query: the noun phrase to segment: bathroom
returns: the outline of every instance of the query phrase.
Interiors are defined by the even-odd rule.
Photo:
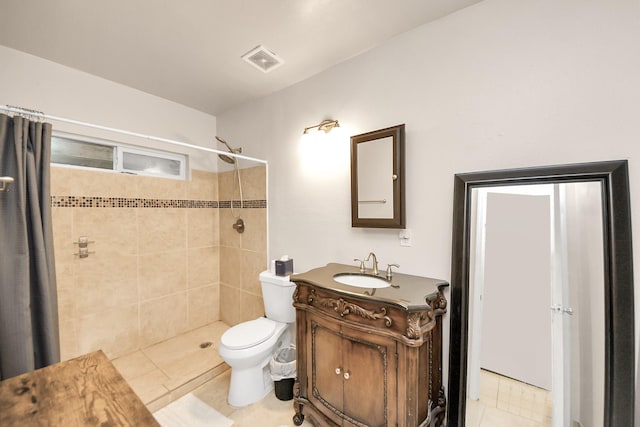
[[[619,159],[630,159],[632,220],[640,215],[640,198],[633,183],[640,174],[637,109],[640,96],[640,58],[638,48],[640,10],[634,2],[517,2],[487,0],[398,36],[358,56],[281,91],[238,106],[214,116],[0,45],[0,91],[3,103],[30,107],[57,115],[212,147],[218,134],[251,157],[267,160],[264,194],[246,195],[248,199],[267,200],[266,208],[254,209],[265,215],[262,249],[251,248],[249,256],[262,252],[264,260],[289,254],[298,273],[333,261],[348,264],[374,250],[382,263],[399,263],[399,272],[447,279],[451,277],[451,235],[454,173]],[[410,246],[401,246],[397,230],[352,228],[350,223],[349,136],[402,123],[406,124],[406,178],[407,228],[411,230]],[[204,227],[218,227],[220,243],[203,242],[200,257],[218,257],[220,270],[194,288],[211,294],[212,310],[191,322],[222,320],[232,323],[256,316],[256,302],[242,303],[259,294],[223,284],[223,263],[223,236],[225,232],[234,232],[220,214]],[[175,182],[129,197],[128,177],[113,177],[111,183],[99,183],[98,197],[187,198],[194,181],[177,190]],[[326,135],[319,145],[302,137],[302,129],[326,118],[339,119],[341,127]],[[84,333],[76,318],[68,320],[71,333],[64,338],[71,357],[86,349],[78,338]],[[196,180],[214,170],[217,159],[193,152],[190,157]],[[113,140],[111,133],[69,125],[57,125],[60,131]],[[133,249],[125,238],[109,249],[115,258],[125,256]],[[56,249],[56,253],[72,257],[75,233],[69,229],[66,249]],[[203,190],[208,200],[224,200],[219,189]],[[143,303],[137,295],[121,297],[132,306]],[[101,243],[89,229],[88,237],[96,242],[96,256]],[[140,144],[134,137],[122,137],[122,143]],[[188,258],[189,241],[180,243]],[[102,281],[112,280],[113,271],[107,271]],[[237,260],[242,253],[230,245]],[[636,317],[636,348],[640,328]],[[235,306],[244,311],[224,313]],[[56,213],[60,225],[66,220]],[[65,227],[74,227],[68,218]]]

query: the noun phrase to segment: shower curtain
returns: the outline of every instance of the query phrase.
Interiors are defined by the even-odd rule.
[[[50,169],[51,125],[16,116],[0,115],[0,175],[13,177],[15,181],[7,192],[0,192],[0,379],[6,379],[59,361],[59,338],[50,195]]]

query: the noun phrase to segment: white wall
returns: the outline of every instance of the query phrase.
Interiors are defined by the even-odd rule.
[[[568,271],[569,287],[568,306],[573,308],[573,314],[569,319],[570,324],[571,350],[570,358],[571,368],[571,420],[578,420],[583,426],[596,425],[603,418],[604,410],[605,327],[603,320],[605,315],[603,302],[605,298],[602,280],[604,276],[602,233],[601,187],[599,182],[565,184],[566,196]]]
[[[0,104],[17,106],[42,111],[50,115],[117,128],[133,132],[215,148],[216,118],[212,116],[143,92],[90,75],[19,51],[0,46]],[[131,137],[53,121],[54,130],[63,131],[146,146],[153,146],[161,149],[192,154],[192,164],[196,169],[215,170],[216,163],[214,156],[164,144],[152,143],[145,139]]]
[[[640,163],[634,158],[640,154],[640,24],[640,2],[633,0],[520,0],[488,0],[400,36],[375,49],[280,92],[218,116],[218,133],[244,148],[246,153],[269,160],[270,249],[272,257],[285,253],[293,257],[296,272],[334,261],[349,263],[373,249],[382,263],[395,262],[401,264],[400,272],[450,278],[453,177],[455,173],[497,169],[619,159],[629,159],[633,222],[640,225],[640,187],[636,186]],[[391,126],[406,122],[407,161],[407,225],[412,231],[413,247],[400,247],[396,231],[354,229],[350,228],[349,187],[349,135]],[[340,120],[344,134],[318,150],[327,154],[320,164],[310,164],[301,151],[301,130],[329,117]],[[640,271],[640,236],[634,240],[636,271]]]

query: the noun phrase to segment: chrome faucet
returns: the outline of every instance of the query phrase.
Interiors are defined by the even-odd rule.
[[[378,262],[376,256],[373,252],[370,252],[368,256],[363,260],[365,261],[369,261],[369,260],[372,256],[372,274],[377,276],[379,272],[378,269]]]

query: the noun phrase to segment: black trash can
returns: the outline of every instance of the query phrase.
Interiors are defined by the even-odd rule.
[[[286,401],[293,399],[293,386],[295,381],[296,369],[296,348],[292,344],[292,346],[279,349],[274,354],[270,363],[271,377],[274,382],[274,389],[276,397],[280,400]]]
[[[274,381],[274,385],[275,395],[279,400],[286,401],[293,399],[293,387],[295,380],[294,378],[285,378],[280,380]]]

